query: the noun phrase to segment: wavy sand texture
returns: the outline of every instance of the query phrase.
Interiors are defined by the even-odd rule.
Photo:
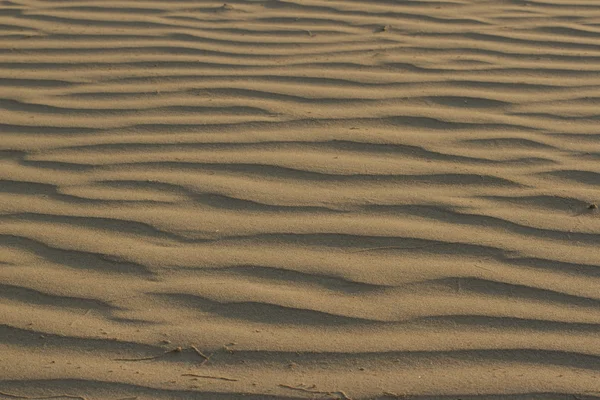
[[[9,0],[0,3],[0,398],[151,399],[395,399],[600,399],[600,213],[589,204],[600,202],[600,3],[596,0],[378,0],[242,0],[230,3],[184,0]]]

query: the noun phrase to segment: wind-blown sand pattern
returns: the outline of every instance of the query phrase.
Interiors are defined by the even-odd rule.
[[[597,0],[283,1],[238,1],[230,4],[202,1],[9,0],[0,4],[0,399],[56,397],[88,399],[395,399],[600,399],[600,213],[591,205],[600,202],[600,4]]]

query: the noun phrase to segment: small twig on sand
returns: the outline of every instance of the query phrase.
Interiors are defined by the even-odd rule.
[[[157,359],[169,354],[174,353],[180,353],[184,350],[180,347],[177,347],[174,349],[166,351],[162,354],[156,356],[139,358],[118,358],[113,360],[118,361],[130,361],[134,362],[135,361],[139,361],[152,360]]]
[[[182,374],[182,376],[196,377],[198,378],[213,379],[227,381],[233,382],[237,382],[239,380],[237,379],[230,378],[224,377],[215,376],[205,375],[200,375],[196,374],[186,373],[187,374]]]
[[[166,351],[159,355],[150,357],[134,358],[118,358],[113,360],[118,361],[128,361],[132,362],[154,360],[165,356],[174,353],[180,353],[188,349],[183,349],[182,347],[177,347],[173,349]],[[207,356],[196,347],[193,345],[188,348],[193,351],[198,355],[203,358],[201,365],[209,361],[211,356]]]
[[[61,395],[45,396],[37,397],[33,396],[26,396],[11,394],[3,392],[0,392],[0,395],[7,397],[18,399],[36,400],[57,399],[64,398],[82,400],[87,400],[85,397],[81,396],[69,395],[65,394]]]
[[[209,361],[211,356],[207,356],[196,347],[196,346],[193,345],[189,347],[201,357],[204,358],[204,362],[202,363]]]
[[[330,395],[339,395],[342,400],[352,400],[347,394],[342,391],[322,391],[306,389],[304,388],[291,386],[283,384],[279,384],[278,386],[289,389],[293,390],[300,391],[307,393],[317,394]]]
[[[293,390],[300,391],[308,393],[321,394],[328,394],[331,392],[320,391],[307,389],[299,387],[295,387],[283,384],[279,384],[278,386],[289,389]]]

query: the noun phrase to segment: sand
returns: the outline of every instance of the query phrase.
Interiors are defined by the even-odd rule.
[[[69,399],[600,399],[600,212],[592,206],[600,201],[600,4],[597,0],[481,1],[473,0],[407,1],[309,0],[212,2],[200,1],[10,0],[0,6],[0,399],[56,398]]]

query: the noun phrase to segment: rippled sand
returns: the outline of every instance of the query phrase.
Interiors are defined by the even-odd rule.
[[[11,0],[0,3],[0,398],[125,399],[394,399],[408,394],[410,399],[600,399],[600,212],[591,205],[600,202],[600,4],[597,0],[495,1],[342,1],[238,1],[228,4],[204,1]]]

